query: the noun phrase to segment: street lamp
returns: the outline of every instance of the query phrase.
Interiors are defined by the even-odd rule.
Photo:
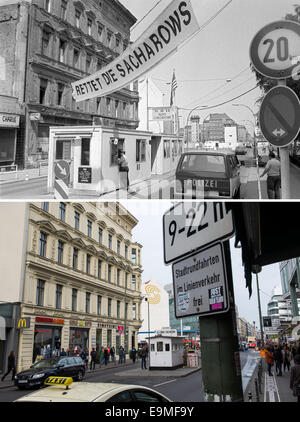
[[[148,297],[145,297],[145,301],[147,302],[148,306],[148,358],[149,356],[148,367],[150,371],[150,355],[151,351],[150,338],[150,310],[149,301]]]
[[[258,187],[259,199],[262,199],[261,190],[260,178],[258,162],[258,157],[257,140],[255,128],[254,129],[254,139],[255,157],[257,173]],[[248,106],[244,104],[232,104],[233,106],[238,107],[243,107],[248,109],[251,113],[254,119],[254,125],[256,128],[256,116],[253,110]]]

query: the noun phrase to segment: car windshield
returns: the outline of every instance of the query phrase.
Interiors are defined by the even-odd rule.
[[[46,359],[38,362],[33,365],[32,364],[32,368],[36,368],[34,369],[41,368],[50,368],[54,366],[58,363],[58,359]]]
[[[185,156],[182,162],[181,169],[184,170],[194,171],[209,172],[223,173],[226,171],[225,166],[225,161],[224,156],[220,155],[206,155],[196,154],[194,155],[190,154]]]

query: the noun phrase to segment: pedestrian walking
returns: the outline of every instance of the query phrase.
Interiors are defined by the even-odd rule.
[[[111,346],[110,353],[112,363],[116,364],[115,361],[115,350],[114,345],[112,348]]]
[[[267,364],[268,368],[268,372],[269,376],[273,376],[272,375],[271,369],[274,364],[274,357],[270,346],[268,346],[266,347],[265,356],[265,360]]]
[[[276,372],[277,376],[282,376],[282,364],[283,362],[282,349],[280,345],[275,345],[274,357],[276,365]]]
[[[131,357],[134,364],[135,364],[137,352],[134,346],[131,351]]]
[[[6,373],[2,376],[1,381],[5,381],[4,380],[8,374],[12,371],[12,380],[13,382],[16,373],[16,369],[15,356],[14,351],[11,351],[8,357],[8,369]]]
[[[146,345],[144,345],[141,352],[141,368],[143,369],[147,369],[146,361],[147,357],[147,349]]]
[[[295,357],[294,362],[295,360],[295,365],[291,368],[290,383],[290,388],[292,389],[293,393],[294,396],[297,397],[298,403],[300,403],[300,354],[297,354]]]
[[[119,159],[118,157],[119,169],[120,173],[126,173],[127,182],[127,186],[126,188],[128,192],[129,188],[129,165],[128,160],[125,154],[125,150],[124,152],[123,150],[119,152]]]
[[[289,372],[290,368],[290,364],[292,356],[288,346],[287,345],[283,348],[282,352],[283,362],[283,368],[285,373],[286,369],[286,367]]]
[[[60,356],[67,356],[67,353],[64,349],[63,347],[60,353]]]
[[[90,370],[95,370],[96,363],[97,353],[95,349],[93,348],[90,354],[91,358],[90,366]]]
[[[281,199],[280,189],[281,187],[281,165],[278,159],[277,160],[275,154],[271,151],[269,154],[269,160],[263,172],[260,177],[262,178],[265,174],[268,174],[267,182],[267,186],[268,198],[271,199]]]
[[[109,359],[109,349],[107,345],[104,349],[104,360],[105,366],[107,366]]]
[[[123,346],[120,346],[119,351],[119,364],[122,364],[124,360],[124,350]]]
[[[105,363],[104,352],[104,348],[102,345],[100,352],[100,367]]]

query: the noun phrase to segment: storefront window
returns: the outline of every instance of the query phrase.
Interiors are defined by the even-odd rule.
[[[125,140],[123,139],[111,139],[110,143],[111,147],[111,160],[110,165],[113,166],[118,165],[119,152],[123,150],[124,150],[124,144]]]
[[[53,357],[58,356],[61,348],[61,328],[52,327],[48,326],[39,326],[35,326],[34,339],[33,358],[32,362],[34,363],[37,359],[45,359]]]
[[[96,332],[96,348],[97,352],[100,352],[102,345],[102,329],[97,329]]]
[[[89,347],[89,340],[88,342],[89,336],[89,330],[87,329],[75,328],[71,328],[70,331],[69,349],[72,354],[75,353],[75,348],[80,350],[85,349]]]
[[[89,166],[90,164],[90,140],[89,138],[85,138],[83,139],[82,139],[81,158],[81,165],[84,166]]]
[[[108,329],[110,330],[107,330],[107,345],[111,346],[112,344],[112,330]]]
[[[163,350],[163,342],[157,342],[157,352],[162,352]]]

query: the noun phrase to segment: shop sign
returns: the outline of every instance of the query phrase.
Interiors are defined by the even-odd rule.
[[[8,127],[17,128],[19,127],[20,117],[21,116],[16,115],[4,114],[0,114],[0,127]]]
[[[87,184],[91,184],[92,182],[92,168],[88,167],[79,167],[78,170],[78,183]]]
[[[97,327],[100,328],[104,328],[113,329],[117,328],[116,325],[110,324],[98,323]]]
[[[92,321],[88,321],[74,320],[70,320],[70,326],[87,327],[91,327],[92,325]]]
[[[152,110],[152,120],[157,120],[172,121],[174,116],[173,112],[171,107],[154,107],[149,109]]]
[[[64,322],[64,319],[53,318],[43,317],[37,317],[36,316],[35,321],[41,323],[45,323],[62,324],[63,326]]]
[[[119,333],[117,334],[123,334],[124,332],[124,326],[118,326],[117,332]]]
[[[16,327],[17,329],[26,328],[30,328],[30,326],[31,318],[29,317],[27,318],[17,318],[16,323]]]

